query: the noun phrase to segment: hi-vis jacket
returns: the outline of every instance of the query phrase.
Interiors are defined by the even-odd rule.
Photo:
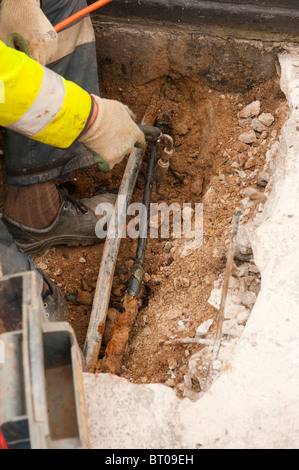
[[[76,141],[85,129],[93,112],[93,101],[90,95],[80,87],[41,65],[28,57],[25,53],[20,52],[8,47],[0,40],[0,125],[14,131],[46,144],[61,148],[67,148]]]

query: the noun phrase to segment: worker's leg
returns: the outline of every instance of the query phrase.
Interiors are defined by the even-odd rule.
[[[65,312],[63,296],[60,290],[51,280],[46,274],[38,270],[31,258],[26,256],[20,252],[11,235],[1,220],[0,221],[0,277],[30,271],[36,271],[40,285],[40,289],[41,295],[44,301],[45,313],[46,317],[51,321],[59,321],[63,320],[65,316]],[[0,305],[1,310],[2,312],[6,305]]]
[[[3,219],[19,246],[27,253],[37,253],[50,246],[63,243],[72,245],[91,244],[101,241],[96,237],[95,231],[96,217],[94,211],[98,203],[104,202],[103,197],[96,197],[80,205],[58,193],[57,188],[51,180],[66,177],[69,171],[90,166],[95,162],[84,146],[78,143],[66,151],[35,142],[25,137],[12,132],[8,132],[6,151],[7,196]],[[89,15],[59,33],[58,49],[55,59],[48,67],[70,80],[75,82],[90,93],[99,94],[96,53],[94,32]],[[87,4],[85,0],[42,0],[42,9],[54,26],[74,13],[84,8]]]

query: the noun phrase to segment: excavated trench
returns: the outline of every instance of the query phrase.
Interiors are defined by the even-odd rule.
[[[154,191],[151,202],[173,204],[203,204],[203,243],[201,249],[186,250],[186,239],[164,238],[149,239],[145,261],[146,276],[140,299],[140,311],[132,330],[127,348],[121,364],[121,376],[135,383],[161,383],[173,388],[180,397],[196,398],[203,389],[209,366],[210,350],[198,343],[176,344],[175,339],[214,339],[217,326],[219,301],[231,234],[231,225],[236,208],[243,204],[241,226],[246,225],[262,208],[262,204],[252,203],[248,195],[258,192],[263,202],[281,128],[288,116],[289,110],[279,84],[277,53],[285,47],[279,39],[273,44],[267,36],[264,43],[253,38],[244,40],[231,38],[231,31],[217,28],[213,30],[163,25],[140,20],[127,21],[96,16],[93,21],[96,30],[101,93],[103,97],[117,99],[128,105],[140,121],[150,102],[155,101],[158,121],[169,120],[168,132],[174,139],[173,172],[168,174],[158,191]],[[51,249],[36,261],[61,287],[67,301],[67,319],[74,329],[81,348],[85,342],[101,258],[103,245],[90,247],[70,248],[64,246]],[[214,372],[227,367],[232,357],[234,345],[238,342],[259,292],[261,279],[248,244],[241,238],[233,266],[224,327],[224,342]],[[117,193],[125,167],[125,161],[112,172],[104,173],[94,167],[72,173],[64,188],[77,198],[88,197],[109,192]],[[136,250],[136,241],[126,237],[122,242],[116,268],[101,355],[111,335],[111,329],[123,309],[123,300]],[[146,166],[143,162],[132,201],[141,203]],[[205,332],[198,328],[209,319],[210,328]]]

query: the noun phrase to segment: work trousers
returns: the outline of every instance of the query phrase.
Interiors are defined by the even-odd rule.
[[[17,133],[7,131],[7,136],[5,154],[5,160],[7,179],[7,184],[25,186],[35,183],[40,183],[54,179],[67,177],[69,171],[90,166],[94,163],[93,157],[82,144],[76,143],[67,150],[63,150],[39,143]],[[73,81],[90,93],[99,95],[95,39],[94,32],[89,15],[87,15],[59,33],[58,50],[54,61],[46,66],[67,79]],[[21,254],[3,222],[0,219],[0,259],[2,276],[35,269],[35,266],[31,258]],[[86,0],[42,0],[41,5],[44,12],[54,26],[68,17],[87,6]]]

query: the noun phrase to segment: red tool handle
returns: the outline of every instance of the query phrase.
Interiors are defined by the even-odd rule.
[[[108,3],[112,1],[113,0],[100,0],[98,1],[97,1],[91,5],[76,13],[68,18],[57,24],[54,28],[57,33],[74,22],[80,19],[89,13],[90,13],[100,8]]]
[[[3,449],[8,449],[8,448],[5,441],[1,431],[1,428],[0,430],[0,450]]]

